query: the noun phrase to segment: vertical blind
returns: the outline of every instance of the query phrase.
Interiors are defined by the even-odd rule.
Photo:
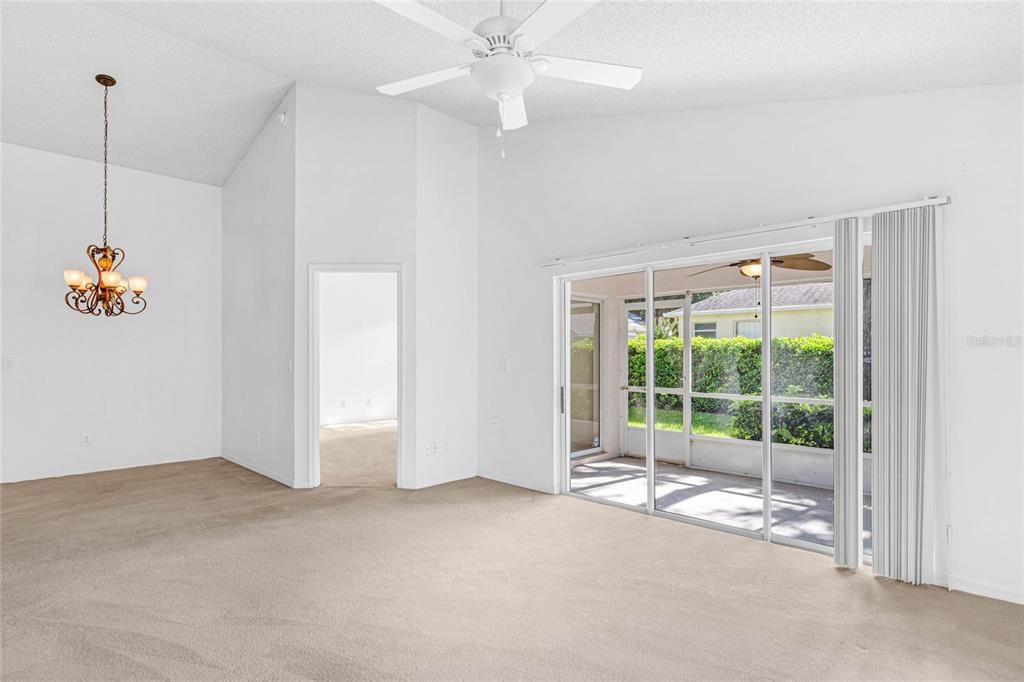
[[[925,581],[926,551],[932,547],[926,517],[926,485],[943,460],[936,422],[935,403],[939,398],[934,361],[935,336],[936,244],[935,207],[929,206],[875,214],[872,222],[872,400],[873,502],[874,506],[873,569],[876,574],[915,584]]]
[[[862,502],[863,476],[862,454],[863,447],[862,404],[863,386],[863,228],[858,218],[846,218],[835,222],[833,283],[834,289],[834,445],[833,472],[835,513],[834,518],[834,561],[836,566],[854,569],[862,565],[863,547],[863,525]]]

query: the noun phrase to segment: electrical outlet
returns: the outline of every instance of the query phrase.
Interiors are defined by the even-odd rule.
[[[491,421],[491,427],[497,429],[499,425],[499,421],[497,416],[492,416]]]
[[[261,432],[257,431],[255,435],[255,444],[258,448],[261,444]]]
[[[346,402],[345,400],[341,400],[339,405],[341,409],[342,408],[346,408]]]
[[[367,398],[366,400],[366,404],[367,406],[371,406],[372,402],[372,400],[371,398]]]
[[[92,443],[91,439],[91,435],[88,433],[82,433],[80,440],[80,447],[90,447]]]

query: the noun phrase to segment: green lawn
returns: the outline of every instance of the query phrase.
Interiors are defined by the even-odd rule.
[[[699,435],[730,437],[733,417],[729,415],[711,413],[693,412],[692,417],[692,434]],[[655,429],[682,431],[682,410],[657,409],[655,419]],[[629,425],[635,427],[643,427],[645,423],[645,411],[643,407],[631,406],[629,410]]]

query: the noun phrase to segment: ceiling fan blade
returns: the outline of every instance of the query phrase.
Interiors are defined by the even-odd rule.
[[[499,102],[499,113],[503,130],[514,130],[526,126],[528,122],[524,101],[522,96],[515,99]]]
[[[798,270],[813,271],[823,271],[830,270],[832,266],[824,262],[808,258],[797,258],[785,257],[781,263],[776,263],[775,267]]]
[[[376,89],[383,94],[390,95],[397,95],[428,86],[454,79],[467,74],[469,69],[469,65],[459,65],[453,67],[379,86]]]
[[[576,59],[543,55],[531,60],[539,74],[556,78],[628,90],[633,88],[641,79],[643,72],[642,68]]]
[[[479,41],[480,37],[468,29],[458,24],[417,2],[410,0],[373,0],[377,3],[449,39],[462,44],[472,41]]]
[[[561,30],[572,21],[596,4],[596,0],[547,0],[533,11],[514,31],[514,35],[523,35],[532,40],[534,49]]]
[[[720,269],[732,266],[727,264],[728,265],[721,265],[709,268],[687,276],[692,277],[698,276],[718,269]]]

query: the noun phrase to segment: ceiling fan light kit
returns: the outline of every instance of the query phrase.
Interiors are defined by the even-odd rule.
[[[448,38],[462,44],[472,52],[477,61],[377,87],[380,93],[394,96],[468,75],[476,81],[484,95],[497,103],[501,130],[513,130],[526,126],[528,122],[523,95],[538,75],[622,89],[632,89],[642,77],[642,68],[534,54],[534,49],[596,3],[592,1],[546,0],[523,21],[502,14],[483,20],[471,31],[418,3],[407,0],[374,0],[379,4]]]
[[[65,295],[65,301],[69,308],[83,314],[110,317],[125,314],[131,315],[141,313],[146,308],[147,302],[142,296],[148,284],[147,278],[140,276],[123,277],[116,269],[125,261],[124,249],[109,246],[107,237],[108,227],[107,191],[108,187],[108,139],[109,117],[109,89],[117,83],[110,75],[100,74],[94,78],[104,89],[103,176],[103,237],[102,246],[90,245],[86,248],[86,254],[96,273],[96,280],[78,269],[67,269],[63,272],[65,284],[70,288]],[[130,290],[132,294],[126,302],[125,297]]]

